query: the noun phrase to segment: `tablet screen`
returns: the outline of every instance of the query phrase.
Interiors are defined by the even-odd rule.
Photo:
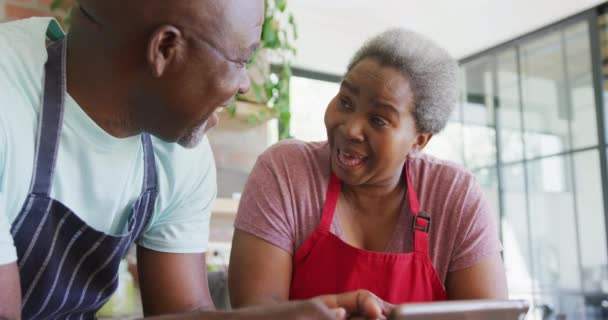
[[[398,320],[482,320],[488,319],[497,320],[524,320],[530,305],[524,300],[510,300],[502,301],[480,300],[472,300],[470,301],[455,301],[424,303],[403,304],[395,308],[389,319]]]

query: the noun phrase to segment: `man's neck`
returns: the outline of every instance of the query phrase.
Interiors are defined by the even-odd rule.
[[[118,82],[117,77],[112,76],[112,66],[107,58],[88,41],[84,43],[78,39],[76,34],[74,38],[67,36],[67,59],[66,63],[67,83],[67,91],[89,117],[101,128],[110,135],[119,138],[132,136],[138,133],[130,118],[129,106],[126,102],[125,86]]]

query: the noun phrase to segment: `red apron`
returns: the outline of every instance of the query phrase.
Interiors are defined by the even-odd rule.
[[[430,227],[430,218],[426,213],[419,210],[419,202],[415,191],[412,186],[406,162],[405,170],[406,174],[408,200],[413,216],[414,252],[405,254],[374,252],[353,247],[330,232],[330,226],[333,219],[337,201],[341,190],[341,182],[333,173],[329,183],[323,214],[319,226],[297,251],[293,259],[293,275],[290,291],[290,300],[306,299],[325,294],[335,294],[362,289],[369,290],[385,301],[395,304],[410,302],[423,302],[447,299],[447,295],[428,256],[428,234]]]

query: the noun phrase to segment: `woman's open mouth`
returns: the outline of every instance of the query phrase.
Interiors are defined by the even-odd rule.
[[[352,170],[357,168],[363,165],[367,161],[367,157],[351,151],[344,151],[340,149],[337,149],[337,163],[342,169],[347,170]]]

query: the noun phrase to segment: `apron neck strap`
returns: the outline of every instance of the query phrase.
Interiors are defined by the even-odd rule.
[[[410,175],[409,170],[410,165],[409,164],[409,160],[406,160],[404,167],[404,170],[407,187],[407,191],[408,201],[412,214],[415,215],[419,212],[420,212],[420,208],[418,196],[416,191],[412,184]]]
[[[143,133],[141,136],[143,146],[144,162],[144,173],[143,192],[153,191],[157,191],[157,174],[153,146],[150,135],[147,133]]]
[[[63,120],[65,97],[67,89],[66,78],[66,42],[65,37],[50,44],[47,48],[48,59],[45,65],[44,85],[37,140],[36,145],[36,152],[34,160],[33,176],[30,189],[30,193],[43,196],[50,196],[51,187],[56,163]],[[144,192],[157,190],[157,175],[153,147],[149,133],[142,133],[142,140],[144,159],[144,180],[142,188]]]
[[[34,161],[33,176],[31,186],[31,193],[48,196],[50,195],[51,181],[52,183],[61,132],[65,99],[66,85],[66,49],[65,38],[50,44],[47,48],[48,59],[44,66],[45,70],[43,95],[39,123],[36,151]]]
[[[431,225],[431,217],[425,212],[420,210],[420,206],[417,193],[411,181],[409,166],[410,168],[410,160],[406,160],[404,171],[407,184],[407,189],[409,204],[412,215],[412,228],[414,235],[414,252],[421,253],[427,255],[428,253],[428,236]]]
[[[405,176],[407,187],[408,204],[412,214],[412,228],[414,235],[414,251],[419,253],[428,254],[428,234],[430,230],[431,222],[430,216],[425,212],[420,210],[419,200],[415,189],[412,183],[409,171],[410,165],[409,160],[406,160],[404,167]],[[341,188],[341,183],[338,177],[332,172],[326,195],[326,199],[319,228],[323,231],[329,231],[334,215]]]
[[[326,198],[321,220],[319,227],[322,231],[329,231],[334,215],[341,188],[341,182],[335,174],[331,173],[330,181],[328,187],[326,194]]]

